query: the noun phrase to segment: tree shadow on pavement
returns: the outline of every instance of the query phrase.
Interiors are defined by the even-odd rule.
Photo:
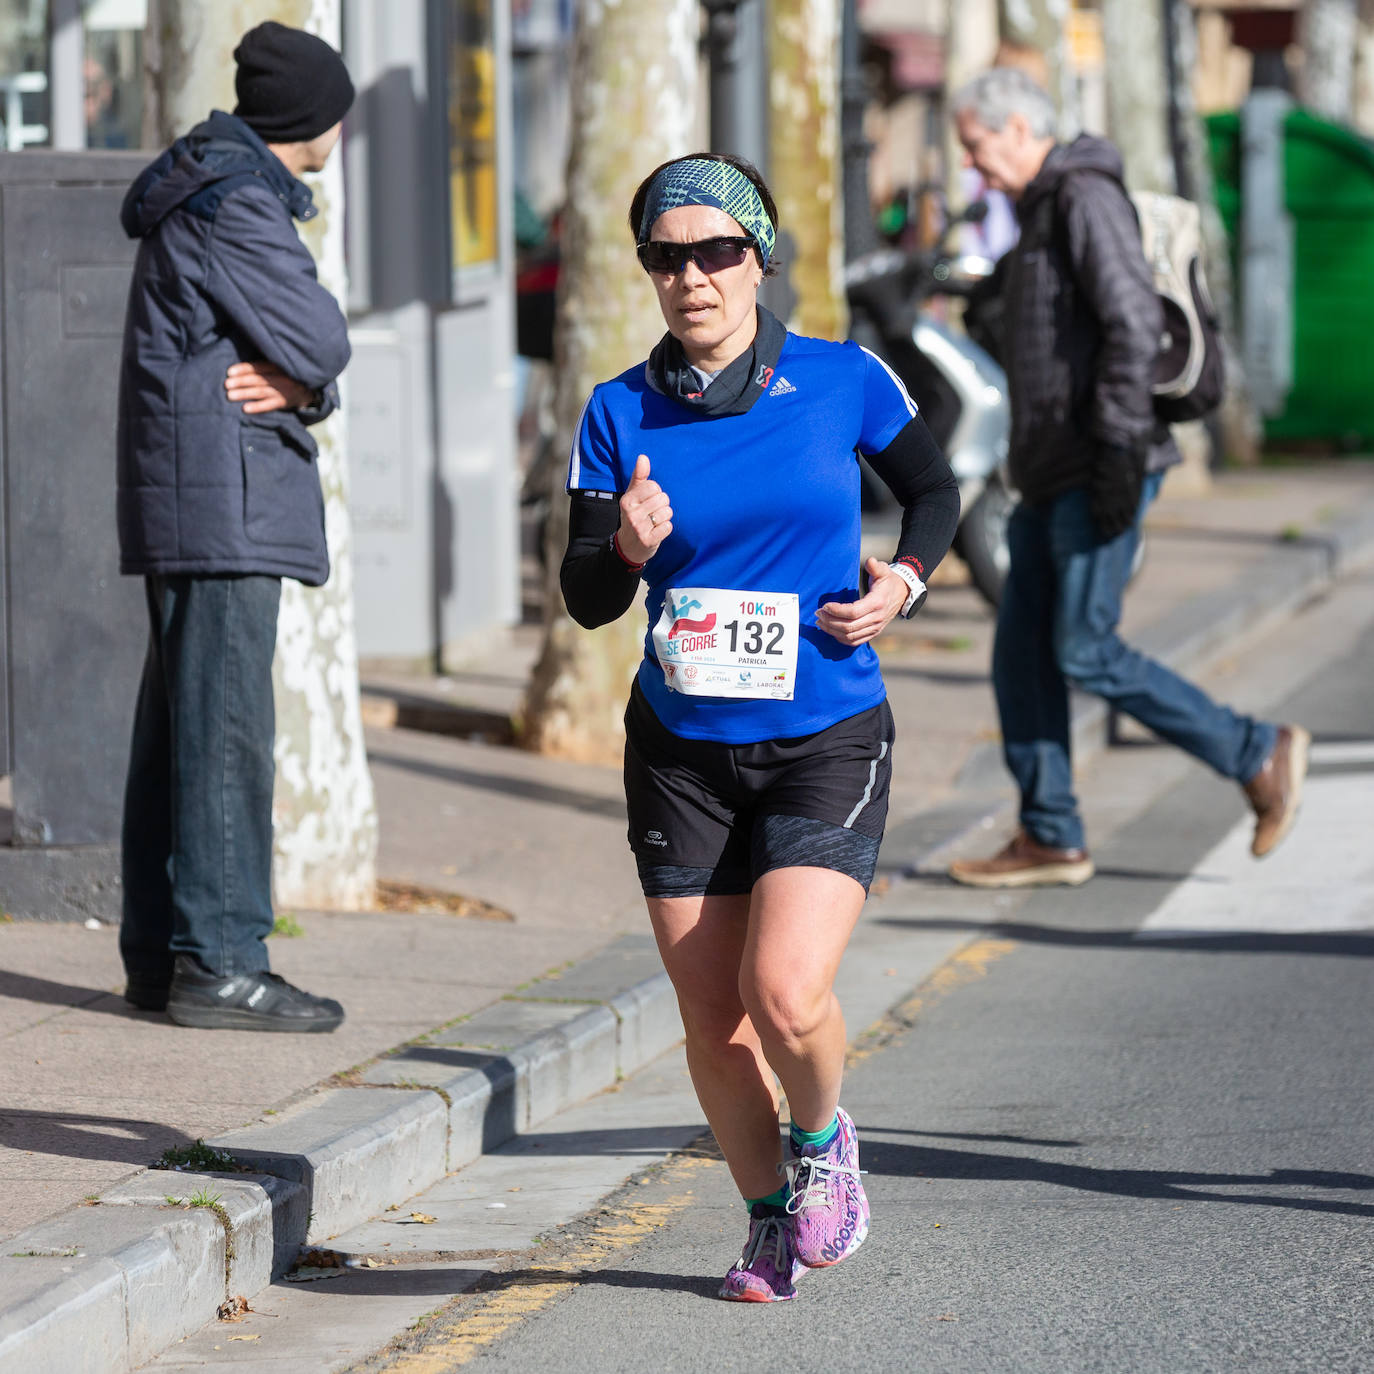
[[[997,1154],[889,1142],[873,1137],[895,1133],[864,1123],[863,1164],[870,1174],[999,1182],[1045,1184],[1104,1195],[1185,1202],[1221,1202],[1374,1218],[1374,1204],[1327,1198],[1259,1193],[1234,1193],[1218,1190],[1240,1187],[1280,1187],[1345,1191],[1374,1191],[1374,1175],[1327,1170],[1279,1169],[1253,1174],[1093,1167],[1012,1154]]]
[[[188,1146],[194,1143],[193,1139],[177,1128],[159,1123],[122,1117],[9,1108],[0,1108],[0,1146],[36,1154],[148,1166],[170,1147]]]
[[[632,1156],[642,1154],[660,1157],[666,1150],[675,1154],[690,1153],[700,1158],[704,1153],[692,1137],[699,1137],[703,1129],[702,1123],[685,1123],[640,1127],[623,1127],[567,1132],[524,1132],[513,1138],[499,1151],[503,1154],[523,1154],[541,1150],[550,1156],[565,1157]],[[711,1157],[720,1157],[711,1141]]]
[[[1154,883],[1172,887],[1185,882],[1224,885],[1230,880],[1224,877],[1190,872],[1177,872],[1160,869],[1127,868],[1119,866],[1102,865],[1095,868],[1096,879],[1116,879],[1135,882]],[[965,885],[957,883],[943,871],[924,871],[903,867],[895,862],[891,867],[893,871],[902,871],[905,878],[920,885],[966,891],[974,890]],[[1002,889],[1007,893],[1015,889]]]
[[[919,1136],[923,1138],[976,1141],[1026,1145],[1066,1149],[1081,1148],[1082,1142],[1071,1140],[1062,1140],[1039,1138],[1006,1133],[948,1132],[884,1127],[867,1129],[880,1129],[883,1135]]]
[[[618,1288],[647,1289],[669,1292],[681,1292],[716,1299],[721,1281],[720,1276],[671,1274],[644,1270],[585,1267],[537,1267],[490,1274],[477,1285],[473,1292],[487,1293],[555,1283],[581,1286],[593,1284]]]
[[[624,798],[610,798],[569,787],[495,773],[488,773],[372,749],[368,753],[369,762],[476,789],[494,792],[522,800],[559,806],[567,809],[614,819],[623,819],[626,813]]]
[[[1138,933],[1136,929],[1078,929],[1021,922],[986,922],[957,918],[925,918],[879,917],[873,923],[913,932],[966,931],[988,938],[1065,947],[1090,947],[1139,951],[1322,955],[1355,958],[1374,958],[1374,932],[1253,932],[1176,934]]]
[[[622,1268],[550,1264],[515,1268],[503,1272],[474,1270],[470,1260],[455,1259],[452,1266],[427,1264],[425,1268],[403,1264],[374,1269],[353,1267],[339,1272],[338,1277],[311,1286],[310,1291],[322,1297],[381,1297],[462,1295],[469,1298],[479,1298],[506,1291],[546,1287],[552,1285],[574,1287],[598,1284],[607,1287],[689,1293],[715,1299],[721,1282],[719,1276],[674,1274]],[[473,1274],[473,1282],[463,1283],[458,1276],[464,1269]],[[466,1314],[454,1311],[453,1315],[460,1324]]]

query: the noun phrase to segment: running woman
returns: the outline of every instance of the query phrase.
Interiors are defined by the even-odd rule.
[[[872,880],[887,810],[894,726],[872,641],[897,614],[913,614],[925,597],[924,578],[946,552],[958,520],[958,485],[901,383],[881,361],[858,346],[793,336],[756,299],[776,242],[777,208],[759,173],[746,161],[702,153],[661,165],[638,188],[629,215],[640,262],[654,286],[668,330],[647,361],[594,389],[580,420],[570,464],[571,526],[560,578],[569,613],[588,629],[619,618],[643,588],[649,631],[626,713],[625,777],[630,839],[658,946],[681,1005],[689,1068],[704,1112],[749,1210],[749,1237],[720,1294],[739,1301],[787,1301],[802,1268],[832,1265],[855,1252],[870,1225],[854,1123],[838,1104],[847,1034],[832,982]],[[905,508],[893,562],[867,561],[868,590],[860,589],[860,473],[856,453],[863,453]],[[775,1074],[787,1098],[792,1124],[782,1148]]]

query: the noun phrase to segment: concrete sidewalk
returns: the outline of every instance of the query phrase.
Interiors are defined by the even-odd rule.
[[[188,1031],[125,1007],[114,929],[30,922],[0,923],[0,1033],[6,1041],[0,1096],[0,1369],[120,1369],[136,1365],[211,1317],[227,1293],[252,1295],[288,1263],[303,1240],[330,1237],[400,1202],[499,1142],[631,1073],[681,1036],[673,996],[657,964],[625,843],[618,770],[563,764],[459,736],[384,725],[368,732],[382,821],[381,870],[402,905],[408,884],[465,895],[475,903],[359,914],[290,913],[301,934],[274,940],[274,966],[291,980],[344,1001],[349,1020],[331,1037]],[[1374,554],[1374,465],[1350,463],[1226,474],[1206,498],[1164,498],[1149,517],[1150,555],[1128,601],[1127,635],[1190,672]],[[1011,795],[997,758],[995,712],[987,676],[992,621],[973,591],[957,582],[940,586],[917,621],[897,625],[880,646],[899,734],[891,820],[872,912],[882,911],[885,888],[986,832],[989,850]],[[477,733],[516,706],[538,635],[520,630],[467,671],[427,684],[366,674],[371,716]],[[904,997],[963,937],[912,944],[866,918],[846,966],[857,1030]],[[215,1207],[168,1206],[201,1186],[146,1166],[203,1138],[252,1171],[215,1179]],[[1074,720],[1084,754],[1106,740],[1106,713],[1083,701]]]

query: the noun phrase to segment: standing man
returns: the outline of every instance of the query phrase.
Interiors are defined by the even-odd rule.
[[[1277,726],[1239,715],[1120,640],[1116,630],[1145,510],[1178,454],[1167,429],[1153,414],[1152,383],[1163,321],[1116,149],[1104,139],[1082,135],[1067,146],[1054,139],[1055,111],[1047,94],[1019,69],[992,69],[957,93],[951,105],[968,164],[1015,201],[1022,236],[1005,263],[1005,348],[1012,416],[1009,464],[1021,499],[1008,528],[1010,567],[999,609],[992,672],[1008,766],[1020,791],[1020,831],[994,858],[953,863],[949,875],[963,884],[996,887],[1083,883],[1094,873],[1073,789],[1068,694],[1071,683],[1102,698],[1241,785],[1256,817],[1252,853],[1265,856],[1288,834],[1297,812],[1311,736],[1299,726]]]
[[[120,941],[130,1003],[188,1026],[276,1031],[331,1031],[344,1019],[339,1002],[310,995],[268,971],[275,719],[271,674],[282,576],[319,586],[330,574],[315,442],[307,430],[338,406],[336,380],[351,355],[346,322],[335,300],[317,281],[315,265],[292,222],[317,214],[300,175],[323,170],[355,92],[339,53],[309,33],[267,21],[246,34],[235,52],[237,107],[233,115],[216,111],[149,166],[132,185],[121,212],[124,230],[139,241],[124,337],[119,405],[118,515],[122,573],[144,576],[150,623],[149,646],[136,709],[122,833],[123,913]]]

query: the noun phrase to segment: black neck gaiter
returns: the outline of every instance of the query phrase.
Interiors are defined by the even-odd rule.
[[[653,390],[674,400],[705,417],[736,415],[746,413],[769,386],[786,338],[786,329],[772,313],[762,306],[757,306],[757,333],[750,347],[721,371],[703,392],[697,375],[689,364],[678,340],[667,332],[653,350],[646,365],[646,379]]]

